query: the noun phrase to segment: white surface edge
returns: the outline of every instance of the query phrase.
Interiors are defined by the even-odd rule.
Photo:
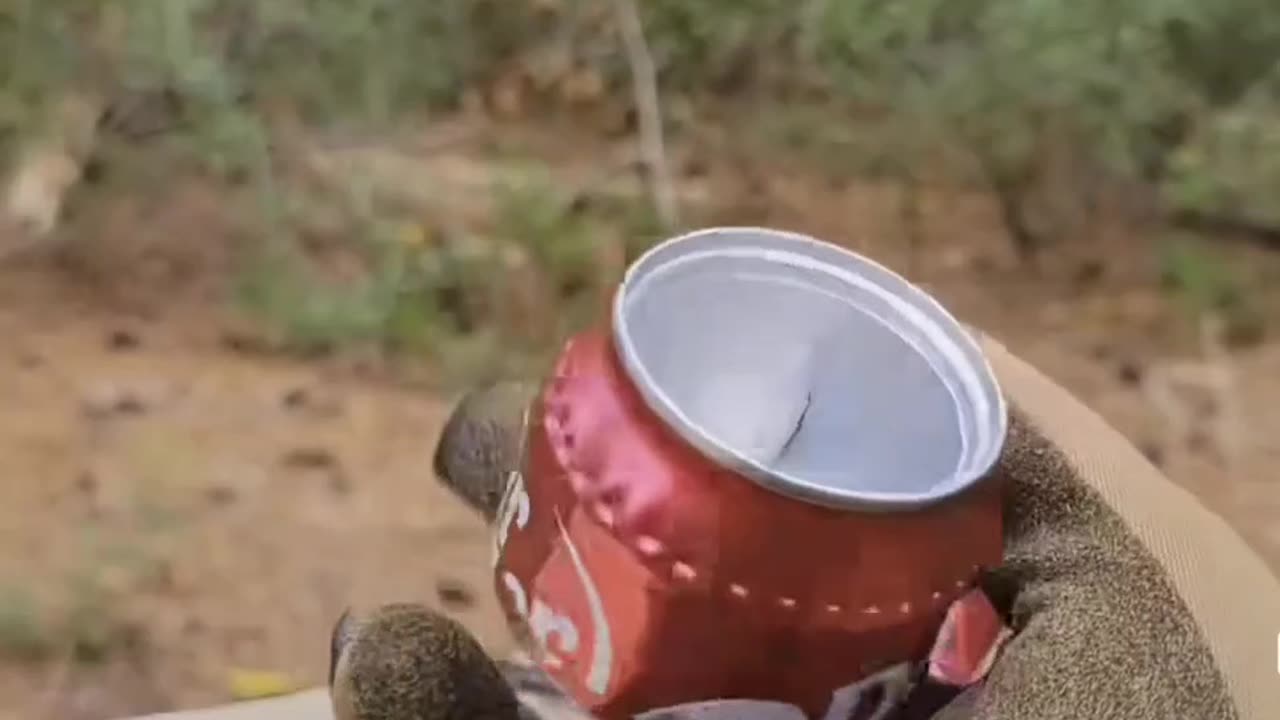
[[[219,706],[134,717],[126,720],[332,720],[333,716],[326,688],[316,688],[275,698],[234,703]]]

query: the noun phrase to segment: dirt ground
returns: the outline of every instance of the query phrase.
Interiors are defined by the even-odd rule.
[[[83,662],[86,649],[59,638],[36,660],[0,660],[0,717],[86,720],[228,701],[232,669],[279,671],[303,685],[324,681],[328,629],[344,605],[394,599],[421,599],[450,608],[496,650],[507,642],[488,589],[487,538],[476,520],[430,480],[430,452],[449,402],[351,362],[290,360],[248,352],[227,335],[236,326],[221,303],[232,224],[211,194],[178,187],[162,200],[140,201],[105,213],[72,244],[0,266],[0,635],[0,642],[41,645],[18,626],[55,617],[78,617],[78,644],[112,648],[105,662]],[[1261,344],[1206,365],[1197,359],[1188,317],[1162,295],[1147,247],[1115,230],[1076,245],[1033,278],[1013,262],[991,205],[973,196],[930,196],[924,208],[920,248],[908,254],[892,191],[874,185],[838,183],[775,168],[760,169],[746,192],[741,165],[719,167],[706,169],[719,194],[742,198],[716,214],[718,222],[772,224],[844,242],[922,281],[963,318],[993,333],[1098,409],[1171,474],[1231,520],[1275,568],[1280,568],[1280,497],[1272,471],[1280,428],[1280,345]],[[1230,382],[1216,390],[1204,383],[1225,371]],[[1275,262],[1245,255],[1243,263]]]

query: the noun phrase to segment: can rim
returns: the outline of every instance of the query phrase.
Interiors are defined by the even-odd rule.
[[[934,297],[884,265],[848,249],[799,233],[755,226],[718,226],[691,231],[671,238],[652,247],[629,265],[611,303],[611,334],[615,352],[646,406],[692,447],[712,461],[772,491],[825,507],[874,511],[908,510],[932,505],[967,491],[987,477],[998,460],[1008,433],[1008,405],[991,365],[974,336]],[[769,467],[718,440],[686,414],[657,381],[642,360],[630,327],[626,304],[656,272],[670,264],[662,259],[672,247],[734,235],[767,237],[773,245],[788,245],[794,250],[743,247],[733,252],[793,264],[834,275],[843,282],[875,293],[901,313],[898,319],[921,331],[942,347],[941,356],[976,406],[973,447],[967,447],[954,474],[925,491],[886,492],[832,487]],[[819,257],[815,253],[835,254],[850,267],[843,267]],[[862,275],[851,268],[860,268],[872,272]]]

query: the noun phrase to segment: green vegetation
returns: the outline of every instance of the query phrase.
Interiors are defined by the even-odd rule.
[[[30,592],[19,586],[0,586],[0,656],[28,660],[37,660],[45,658],[51,652],[51,644],[49,634],[43,626],[39,604]]]
[[[519,112],[553,114],[575,81],[593,77],[604,99],[630,103],[629,65],[607,0],[443,0],[427,3],[356,0],[15,0],[0,7],[0,149],[41,126],[51,103],[70,90],[102,95],[107,108],[100,154],[156,152],[168,162],[189,162],[242,191],[262,221],[260,242],[248,250],[237,297],[274,328],[282,345],[308,353],[354,344],[401,352],[430,353],[442,364],[472,365],[445,356],[444,345],[488,347],[503,318],[493,290],[517,266],[533,268],[554,296],[541,311],[552,315],[598,299],[597,237],[623,235],[630,254],[659,233],[651,212],[636,205],[584,213],[547,178],[520,189],[496,182],[490,228],[444,228],[353,187],[304,192],[290,182],[290,150],[310,132],[335,131],[377,136],[491,96],[504,79],[517,78],[528,95]],[[1193,219],[1249,233],[1277,232],[1280,134],[1280,11],[1268,0],[1124,0],[704,0],[646,0],[638,3],[657,68],[669,129],[677,137],[700,122],[699,107],[736,100],[767,109],[737,131],[823,161],[829,169],[887,177],[911,186],[925,178],[986,188],[997,197],[1012,246],[1028,261],[1069,232],[1071,217],[1131,197],[1175,220]],[[302,247],[298,218],[318,207],[343,209],[340,233],[364,270],[360,278],[333,281]]]
[[[166,560],[157,547],[164,536],[175,531],[173,518],[168,512],[140,501],[133,511],[132,522],[121,531],[109,532],[93,523],[84,530],[82,551],[61,582],[46,590],[55,598],[42,604],[26,585],[0,583],[0,657],[31,661],[66,655],[80,662],[97,662],[136,639],[136,624],[125,612],[128,599],[151,584],[161,582],[166,571]]]

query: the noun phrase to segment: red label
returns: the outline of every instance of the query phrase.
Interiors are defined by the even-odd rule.
[[[582,513],[576,512],[566,528],[562,524],[560,538],[547,562],[534,579],[535,606],[530,621],[536,638],[546,644],[544,667],[576,697],[596,699],[590,706],[602,704],[610,698],[619,678],[627,675],[636,645],[646,632],[645,623],[647,616],[644,589],[648,584],[648,573],[630,558],[624,548],[611,536]],[[561,627],[576,636],[577,646],[570,649],[540,627],[554,632]],[[545,621],[537,617],[538,607],[543,607]]]
[[[608,703],[621,679],[634,670],[635,650],[647,632],[649,573],[617,540],[573,505],[566,509],[570,518],[564,519],[561,506],[536,506],[530,494],[524,491],[523,479],[516,473],[499,517],[497,573],[504,606],[527,625],[536,646],[534,650],[540,663],[564,689],[591,709]],[[510,567],[505,549],[520,550],[529,545],[542,546],[547,550],[541,559],[513,558]],[[552,537],[531,537],[528,533],[535,528],[552,530]],[[548,522],[533,523],[535,515]]]

